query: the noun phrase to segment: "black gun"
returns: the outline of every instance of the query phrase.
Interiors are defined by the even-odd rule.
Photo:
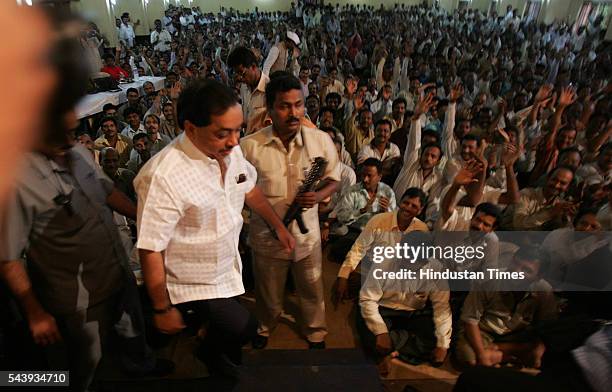
[[[302,195],[301,194],[314,191],[316,185],[323,175],[327,166],[328,162],[324,157],[316,157],[313,162],[309,171],[306,175],[303,183],[300,187],[296,196]],[[309,233],[303,221],[302,214],[304,210],[294,199],[283,219],[283,223],[287,228],[295,219],[301,232],[303,234]]]

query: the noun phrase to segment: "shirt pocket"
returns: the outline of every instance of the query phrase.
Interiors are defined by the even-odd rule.
[[[265,179],[260,181],[258,185],[266,197],[284,197],[286,192],[286,185],[280,181],[276,181],[269,179]]]

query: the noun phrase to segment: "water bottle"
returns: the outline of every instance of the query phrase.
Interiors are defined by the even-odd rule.
[[[139,79],[139,75],[138,70],[135,64],[135,61],[133,56],[130,56],[129,63],[131,67],[133,75],[133,77],[135,81]]]

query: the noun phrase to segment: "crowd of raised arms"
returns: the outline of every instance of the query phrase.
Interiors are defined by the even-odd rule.
[[[399,5],[389,8],[354,5],[305,5],[298,1],[288,12],[237,11],[223,8],[216,14],[172,6],[159,16],[149,38],[136,37],[128,13],[117,19],[117,48],[111,51],[93,23],[81,36],[93,66],[119,80],[145,75],[165,77],[165,88],[157,91],[151,81],[144,84],[144,96],[135,89],[127,90],[127,102],[122,108],[107,105],[92,132],[76,135],[87,145],[107,174],[135,201],[137,197],[131,182],[146,162],[182,133],[176,114],[176,100],[198,78],[214,79],[232,88],[243,107],[243,138],[272,125],[265,87],[278,78],[302,91],[303,98],[288,118],[327,133],[336,147],[340,176],[338,191],[319,204],[320,237],[330,259],[342,264],[333,291],[335,301],[359,298],[358,326],[365,347],[381,358],[390,353],[408,362],[443,362],[452,341],[459,361],[469,364],[493,365],[513,357],[537,368],[544,349],[539,339],[498,343],[499,338],[523,329],[529,323],[560,316],[554,297],[539,272],[542,250],[569,263],[573,231],[609,231],[611,227],[612,111],[612,50],[601,15],[579,26],[558,21],[548,25],[522,16],[513,7],[490,15],[471,9],[448,11],[436,7]],[[374,245],[393,245],[400,238],[392,234],[395,226],[401,231],[472,231],[486,234],[470,241],[493,241],[495,231],[552,231],[537,250],[527,246],[516,251],[511,268],[527,271],[532,289],[545,294],[522,298],[506,292],[472,292],[460,303],[447,293],[431,291],[424,297],[413,293],[413,299],[380,285],[366,283],[358,294],[351,284],[361,261]],[[409,311],[415,317],[434,318],[428,330],[418,323],[390,325],[396,311]],[[398,330],[411,329],[422,341],[403,339]],[[517,312],[526,323],[514,323]]]

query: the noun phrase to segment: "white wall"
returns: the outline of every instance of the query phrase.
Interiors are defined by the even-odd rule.
[[[82,0],[70,3],[73,10],[81,12],[88,19],[94,21],[109,39],[114,46],[117,42],[114,18],[119,16],[124,12],[129,12],[133,21],[140,19],[140,25],[135,28],[136,35],[148,35],[155,19],[161,18],[168,2],[174,4],[199,6],[203,12],[218,12],[222,5],[227,9],[231,7],[243,11],[257,7],[263,11],[288,10],[290,6],[291,0],[191,0],[149,0],[146,9],[143,0],[116,0],[116,5],[110,12],[107,7],[108,0]],[[540,22],[551,23],[557,20],[565,20],[574,21],[584,0],[542,0],[542,6],[539,17]],[[327,0],[326,3],[353,4],[363,4],[372,5],[378,8],[382,2],[386,7],[391,7],[396,3],[403,3],[407,5],[421,4],[423,0]],[[498,0],[497,5],[497,10],[500,15],[504,15],[507,6],[511,5],[522,13],[528,0]],[[491,0],[472,0],[468,7],[484,11],[489,9]],[[457,7],[459,0],[439,0],[440,7],[451,11]],[[432,0],[427,0],[430,4]]]

